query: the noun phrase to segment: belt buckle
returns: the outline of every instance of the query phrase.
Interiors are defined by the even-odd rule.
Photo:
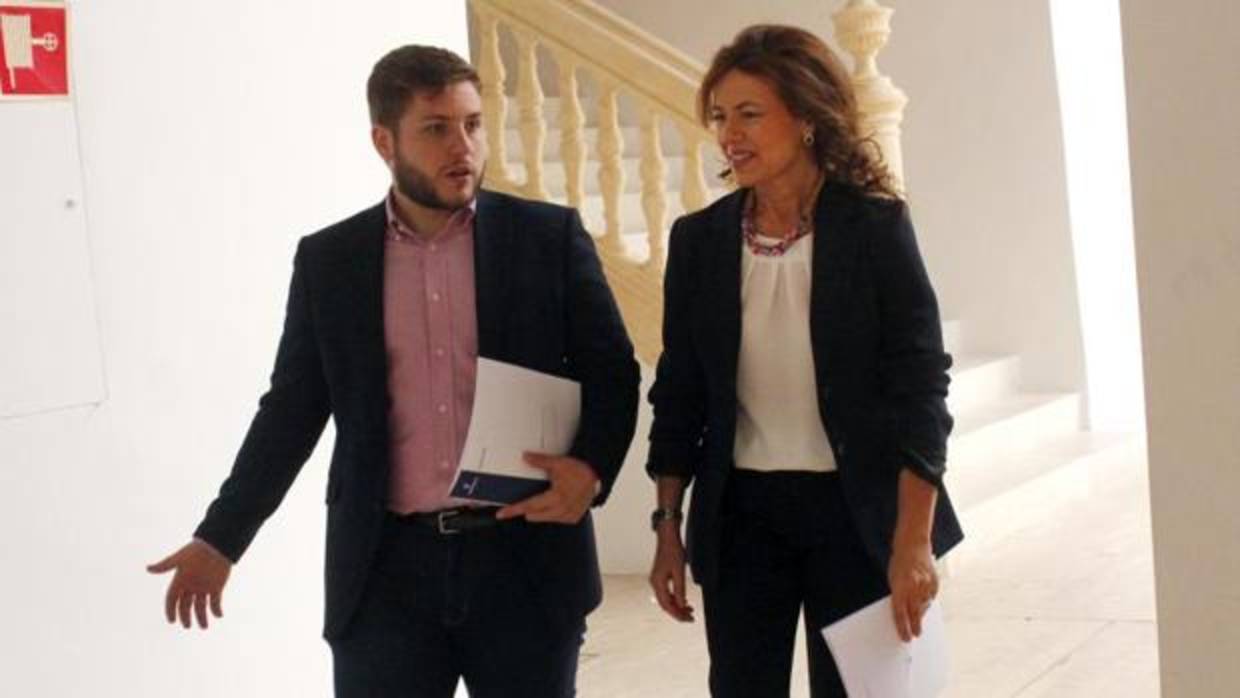
[[[447,521],[458,516],[462,513],[460,509],[451,509],[438,512],[436,517],[437,529],[440,534],[447,535],[453,535],[461,533],[460,529],[449,528],[445,525]]]

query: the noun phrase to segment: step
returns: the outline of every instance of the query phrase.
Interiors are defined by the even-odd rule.
[[[1020,356],[963,355],[954,357],[953,367],[950,371],[951,379],[947,401],[949,409],[953,414],[964,413],[983,408],[987,405],[1015,394],[1020,376]]]
[[[971,463],[953,461],[949,466],[945,481],[957,511],[968,510],[1068,464],[1073,463],[1121,440],[1120,436],[1077,431],[1041,439],[1033,446],[1021,449],[1004,448],[993,451],[985,459]]]
[[[967,538],[949,557],[953,569],[961,569],[978,556],[994,550],[1007,539],[1030,526],[1030,516],[1020,516],[1015,513],[1036,511],[1040,517],[1050,517],[1075,502],[1086,502],[1098,496],[1100,486],[1116,476],[1117,469],[1131,468],[1132,464],[1145,459],[1144,437],[1138,434],[1099,434],[1080,431],[1074,444],[1070,441],[1049,442],[1039,472],[1030,464],[1023,465],[1029,476],[989,492],[979,484],[971,494],[963,481],[948,485]],[[957,489],[965,496],[957,496]]]
[[[954,427],[948,446],[948,468],[966,470],[972,467],[988,467],[1001,454],[1029,450],[1050,439],[1067,436],[1080,430],[1080,395],[1073,393],[1063,394],[1018,394],[978,408],[956,414]]]

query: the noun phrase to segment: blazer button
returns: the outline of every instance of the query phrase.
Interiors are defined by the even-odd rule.
[[[840,442],[836,450],[839,457],[843,457],[845,454],[845,442]]]

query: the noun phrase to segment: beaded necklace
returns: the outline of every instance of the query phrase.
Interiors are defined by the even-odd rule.
[[[756,255],[770,257],[782,256],[797,241],[813,232],[813,228],[810,215],[806,213],[801,216],[795,228],[785,236],[767,236],[758,229],[756,222],[756,198],[751,190],[747,197],[742,215],[741,226],[744,239],[751,251]],[[779,238],[775,244],[767,244],[758,238],[762,237]]]

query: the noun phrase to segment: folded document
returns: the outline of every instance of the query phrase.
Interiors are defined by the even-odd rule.
[[[505,363],[479,357],[478,362],[474,405],[466,440],[451,494],[455,498],[489,504],[511,504],[543,491],[549,486],[545,472],[525,464],[521,455],[527,451],[558,455],[567,453],[575,436],[580,415],[580,385],[574,381]]]
[[[822,631],[850,698],[931,698],[938,695],[946,687],[948,666],[945,628],[939,602],[933,602],[922,618],[920,636],[907,643],[900,639],[896,630],[891,607],[891,600],[888,596],[828,626]]]

